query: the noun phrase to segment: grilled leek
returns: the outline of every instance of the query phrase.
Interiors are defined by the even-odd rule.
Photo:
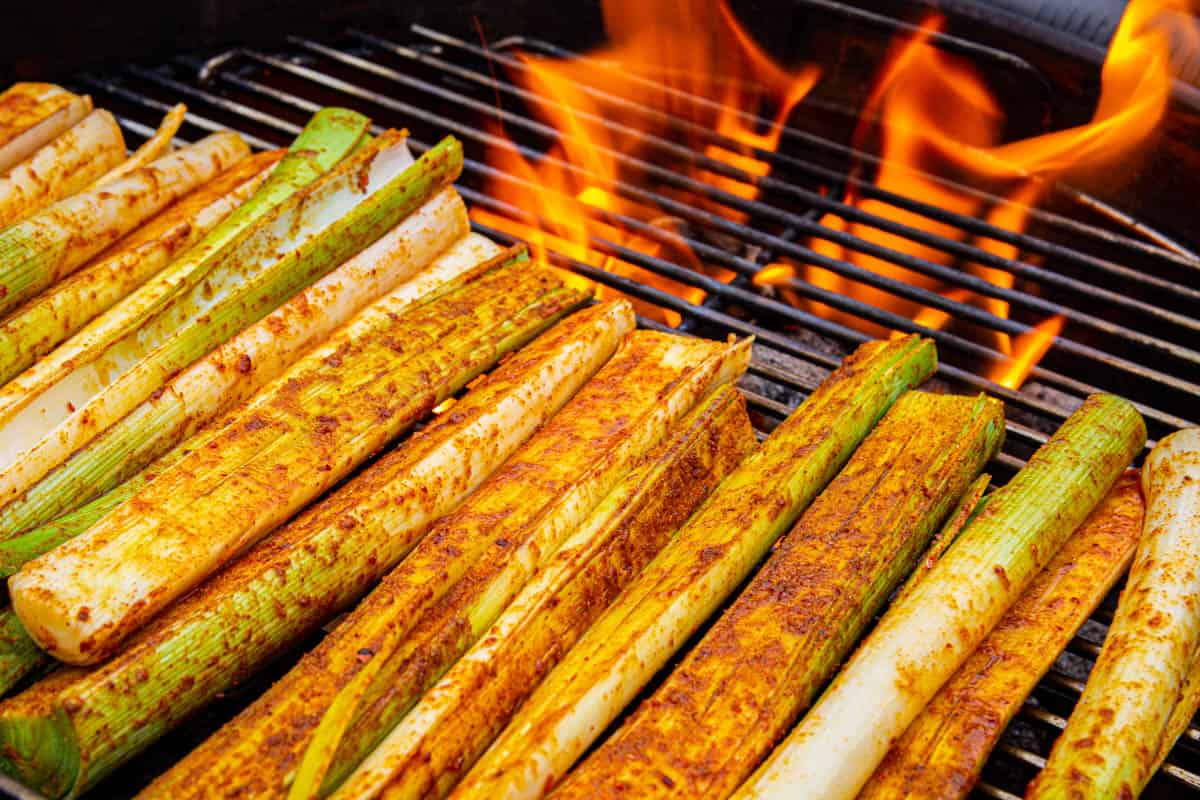
[[[13,530],[27,530],[112,489],[279,374],[358,311],[415,274],[469,230],[464,206],[453,189],[445,189],[365,250],[180,373],[1,512],[0,525]],[[418,297],[417,291],[434,289],[480,261],[487,253],[465,245],[429,276],[407,288],[401,297],[410,301]],[[9,541],[1,542],[0,573],[11,566]],[[403,300],[393,297],[393,310],[398,310]],[[497,248],[489,242],[485,243],[493,254]]]
[[[125,143],[119,125],[109,112],[97,109],[75,126],[38,150],[30,158],[14,167],[0,178],[0,227],[8,225],[51,204],[85,189],[113,167],[125,160]]]
[[[1028,798],[1137,797],[1151,777],[1151,769],[1163,745],[1168,720],[1179,698],[1200,646],[1200,474],[1200,427],[1179,431],[1160,440],[1147,459],[1141,475],[1146,504],[1144,532],[1101,652],[1064,732],[1057,739],[1046,764],[1027,791]]]
[[[192,246],[256,191],[279,156],[277,152],[246,159],[209,183],[199,188],[99,255],[86,267],[55,285],[18,309],[0,324],[0,387],[15,377],[52,349],[148,280],[171,260]]]
[[[177,104],[168,111],[158,129],[128,158],[97,180],[95,185],[102,187],[141,167],[145,166],[171,150],[172,140],[186,118],[187,108],[184,104]]]
[[[892,606],[818,701],[779,748],[735,796],[742,798],[855,798],[889,748],[987,633],[1109,489],[1146,441],[1144,420],[1128,402],[1109,395],[1093,395],[1076,411],[1006,486],[994,493],[934,567],[899,604]]]
[[[387,730],[470,645],[507,605],[542,559],[548,557],[614,485],[713,386],[733,380],[748,364],[749,342],[727,346],[649,332],[631,334],[625,347],[533,438],[459,510],[443,521],[323,643],[258,701],[152,785],[146,795],[175,798],[231,791],[283,788],[314,733],[310,724],[314,715],[325,717],[319,730],[339,732],[360,711]]]
[[[874,342],[861,346],[819,389],[719,486],[715,493],[590,629],[534,692],[512,721],[452,794],[458,798],[530,798],[544,795],[669,658],[736,587],[781,534],[792,525],[902,392],[925,378],[934,370],[936,355],[932,343],[912,335],[889,342]]]
[[[51,284],[72,273],[93,256],[196,187],[209,180],[249,153],[248,147],[235,133],[216,133],[195,144],[166,156],[107,185],[85,191],[57,202],[32,216],[0,231],[0,317],[6,314]]]
[[[44,398],[28,406],[3,429],[12,450],[30,443],[0,476],[0,498],[13,499],[159,389],[172,376],[281,304],[350,256],[368,246],[457,176],[462,163],[459,142],[448,138],[412,165],[401,134],[392,132],[365,147],[322,179],[277,207],[266,220],[228,250],[202,282],[174,298],[142,326],[111,345],[97,362],[71,373]],[[43,415],[50,400],[69,401],[67,417],[49,427],[58,418],[53,406]]]
[[[77,96],[55,85],[40,83],[19,83],[0,94],[0,174],[6,173],[35,152],[78,123],[93,110],[91,99],[86,96]]]
[[[95,663],[113,654],[122,640],[164,607],[274,528],[461,387],[461,364],[470,362],[522,308],[549,319],[580,301],[581,294],[567,290],[549,271],[517,269],[511,263],[468,277],[466,284],[408,308],[408,297],[395,304],[390,296],[367,308],[352,322],[296,364],[230,418],[208,442],[162,474],[84,534],[22,567],[8,582],[14,608],[34,640],[58,659],[77,664]],[[455,314],[466,303],[472,314]]]
[[[554,794],[564,800],[625,795],[643,798],[675,796],[721,800],[729,796],[787,731],[836,669],[901,579],[909,572],[938,527],[1002,441],[1004,425],[1000,401],[909,392],[902,396],[867,438],[834,481],[818,497],[738,599],[656,691]]]
[[[1136,472],[1124,475],[988,635],[899,738],[861,792],[857,800],[950,800],[967,797],[974,787],[990,751],[1035,684],[1128,566],[1141,533],[1144,508]]]
[[[149,281],[0,390],[0,462],[11,466],[16,456],[85,402],[112,378],[112,373],[133,359],[139,350],[154,346],[153,337],[139,331],[174,300],[197,287],[239,241],[279,205],[320,176],[361,144],[370,120],[360,115],[338,109],[326,109],[315,115],[257,192],[191,249],[171,263]],[[73,445],[49,459],[51,467],[71,453]],[[0,492],[0,508],[11,498]],[[163,335],[176,332],[176,328],[163,326]],[[0,527],[0,535],[16,533]],[[36,479],[25,477],[28,486]]]
[[[0,768],[51,797],[83,791],[231,685],[321,624],[358,597],[408,552],[437,518],[451,511],[498,467],[606,361],[634,322],[630,306],[621,300],[574,315],[519,352],[427,428],[376,463],[157,618],[113,659],[95,670],[62,670],[72,677],[38,685],[0,706]],[[493,361],[522,341],[516,334],[492,350]]]

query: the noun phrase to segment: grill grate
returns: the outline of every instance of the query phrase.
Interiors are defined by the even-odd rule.
[[[944,359],[935,382],[949,391],[987,391],[1006,402],[1009,438],[990,469],[1002,483],[1089,392],[1110,390],[1131,398],[1147,418],[1152,440],[1194,420],[1200,353],[1191,348],[1200,332],[1200,260],[1178,243],[1067,187],[1053,187],[1056,211],[1031,210],[1029,232],[1017,233],[855,180],[848,165],[876,163],[872,157],[796,127],[784,127],[778,153],[750,147],[692,122],[586,87],[585,92],[682,135],[678,139],[642,134],[644,158],[609,150],[608,156],[648,180],[612,184],[611,191],[634,204],[657,209],[681,221],[681,232],[584,206],[592,216],[669,247],[684,243],[702,264],[734,273],[727,283],[665,257],[650,256],[601,237],[588,236],[589,248],[706,293],[700,304],[555,251],[552,262],[680,317],[682,333],[718,337],[732,333],[757,336],[754,362],[743,385],[762,436],[791,411],[866,333],[762,293],[751,279],[778,256],[816,266],[995,333],[1024,334],[1038,318],[1061,313],[1067,324],[1021,391],[1002,388],[983,377],[986,368],[1007,358],[997,349],[951,329],[928,329],[901,315],[794,278],[785,288],[869,324],[934,338]],[[409,127],[418,153],[447,132],[462,138],[468,156],[459,189],[468,203],[512,220],[538,225],[539,218],[482,192],[485,180],[521,185],[525,179],[488,166],[482,157],[487,148],[502,148],[534,160],[558,134],[530,113],[550,104],[505,77],[525,68],[512,54],[516,48],[557,57],[577,55],[536,39],[509,39],[488,50],[427,28],[413,27],[410,45],[354,29],[324,42],[293,38],[282,51],[229,50],[205,62],[186,55],[152,68],[130,65],[114,72],[79,76],[76,88],[96,95],[97,105],[113,109],[133,141],[149,136],[155,118],[180,98],[191,107],[181,139],[228,127],[239,131],[255,147],[277,147],[291,140],[309,114],[327,103],[358,107],[386,125]],[[1077,697],[1115,608],[1115,594],[1084,627],[1014,719],[986,770],[977,797],[1015,798],[1038,768]],[[815,238],[1010,305],[1012,320],[820,253],[808,244]],[[1200,790],[1200,728],[1186,732],[1155,784],[1165,792],[1184,786]],[[905,254],[822,224],[826,214],[888,233],[947,255],[947,263]],[[850,184],[856,193],[961,232],[959,238],[920,231],[841,201]],[[772,170],[761,178],[678,142],[700,142],[768,163]],[[693,178],[688,166],[758,189],[753,200]],[[1014,288],[1000,288],[959,268],[969,263],[1011,274]],[[1022,259],[1006,259],[985,248],[987,243],[1010,245]],[[502,123],[510,143],[482,125],[485,120]],[[1008,201],[959,186],[997,208]],[[584,179],[599,177],[561,161],[557,166]],[[476,223],[476,228],[502,242],[512,237]],[[762,128],[770,121],[742,113],[744,123]],[[595,117],[592,122],[619,132],[620,123]],[[703,106],[711,101],[677,92],[683,101]],[[741,225],[722,214],[742,214],[751,224]]]

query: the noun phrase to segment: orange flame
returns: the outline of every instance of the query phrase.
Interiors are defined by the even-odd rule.
[[[967,63],[940,51],[930,41],[943,22],[935,16],[893,55],[869,101],[867,111],[882,122],[882,161],[874,180],[879,187],[959,213],[981,217],[999,227],[1018,232],[1025,227],[1029,211],[1055,177],[1111,166],[1148,138],[1166,110],[1171,88],[1170,35],[1163,23],[1163,11],[1186,11],[1183,0],[1132,0],[1115,35],[1102,72],[1102,91],[1094,116],[1087,124],[1009,143],[998,142],[1004,116],[982,80]],[[1004,386],[1018,388],[1061,331],[1065,320],[1055,316],[1014,338],[992,331],[991,344],[1008,359],[995,365],[989,377]],[[849,261],[874,272],[977,306],[1000,318],[1009,317],[1009,305],[1004,299],[954,289],[933,278],[821,239],[810,244],[821,254]],[[952,316],[810,265],[803,276],[812,283],[908,316],[925,327],[938,328],[950,323]],[[860,222],[850,222],[831,214],[822,221],[830,229],[849,232],[871,243],[942,265],[951,264],[952,258],[940,248],[924,246]],[[965,233],[912,212],[851,192],[845,200],[863,211],[955,241],[964,240]],[[980,198],[929,176],[921,170],[951,172],[963,183],[1001,187],[1009,202],[988,209]],[[1002,289],[1014,288],[1013,273],[985,265],[969,263],[962,268]],[[886,332],[828,307],[812,304],[816,312],[881,336]],[[988,238],[972,242],[999,257],[1014,259],[1020,256],[1014,247]],[[870,130],[864,123],[856,134],[861,147]]]
[[[639,182],[640,175],[619,154],[656,160],[662,157],[648,146],[648,137],[678,136],[665,128],[661,118],[631,110],[631,105],[666,113],[717,130],[742,144],[774,151],[789,115],[817,80],[818,71],[808,67],[793,73],[779,66],[754,43],[721,0],[609,0],[604,3],[605,24],[611,43],[583,60],[565,61],[522,55],[524,86],[546,101],[533,107],[560,135],[545,157],[533,163],[508,148],[496,147],[489,154],[489,163],[525,182],[523,186],[499,179],[487,186],[490,195],[540,218],[534,227],[476,207],[471,214],[478,222],[528,240],[535,258],[546,262],[549,250],[650,285],[698,304],[706,293],[596,251],[591,242],[595,236],[646,255],[667,257],[726,282],[735,276],[730,271],[702,264],[684,246],[667,245],[596,219],[592,209],[623,215],[657,226],[674,242],[673,220],[663,218],[661,211],[628,201],[619,192],[620,181]],[[707,156],[758,177],[768,174],[768,165],[755,158],[723,148],[708,147]],[[694,168],[694,176],[741,198],[754,199],[758,191],[752,184]],[[639,313],[676,327],[681,316],[656,305],[634,301]],[[775,108],[774,123],[763,132],[746,123],[745,118],[767,108]],[[736,211],[723,207],[713,209],[736,221],[745,221]],[[599,298],[617,293],[604,287],[596,287]],[[585,173],[565,168],[563,162]]]

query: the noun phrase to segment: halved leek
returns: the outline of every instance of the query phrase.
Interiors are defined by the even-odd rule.
[[[77,382],[88,382],[87,374],[114,344],[141,327],[175,297],[197,286],[218,263],[228,247],[245,235],[282,202],[321,176],[361,144],[371,121],[364,116],[339,109],[325,109],[315,114],[259,189],[205,237],[134,292],[15,379],[0,388],[0,429],[7,429],[13,417],[58,386],[67,384],[74,373],[80,372]],[[58,420],[68,412],[69,397],[34,416],[53,413]],[[249,160],[266,159],[259,165],[265,167],[274,156],[261,154]],[[2,462],[10,463],[11,455]]]
[[[531,798],[545,795],[667,660],[721,603],[818,494],[900,394],[929,375],[935,367],[936,354],[932,342],[911,335],[889,342],[871,342],[860,347],[726,480],[675,537],[600,618],[534,692],[510,724],[452,794],[458,798]]]
[[[996,491],[925,578],[899,604],[892,606],[801,723],[737,794],[739,798],[813,798],[853,800],[892,744],[997,622],[1034,577],[1107,492],[1146,441],[1144,421],[1130,403],[1111,395],[1093,395],[1076,411],[1005,487]]]
[[[0,174],[5,173],[80,121],[92,111],[91,97],[77,96],[56,85],[43,83],[19,83],[0,94]]]
[[[42,682],[0,706],[0,768],[51,797],[83,791],[223,691],[316,628],[366,591],[424,536],[433,521],[453,510],[600,368],[635,322],[629,303],[620,300],[573,315],[512,357],[432,424],[265,541],[156,619],[113,659],[95,670],[68,669],[69,678]],[[521,344],[520,329],[493,350],[493,360]]]
[[[95,185],[102,187],[147,164],[170,152],[173,138],[186,118],[187,106],[181,103],[170,109],[153,135],[148,139],[129,157],[98,179]]]
[[[336,793],[337,798],[444,796],[507,723],[516,708],[616,596],[654,556],[726,474],[756,445],[741,395],[729,385],[719,388],[676,427],[646,461],[623,478],[480,639],[394,728]],[[325,789],[334,787],[354,761],[348,755],[360,749],[345,743],[378,737],[352,729],[335,759]],[[385,730],[369,718],[358,721],[361,726]],[[292,794],[303,788],[298,777]]]
[[[226,421],[204,447],[190,454],[81,536],[24,565],[8,582],[13,606],[32,638],[55,657],[70,663],[91,664],[110,656],[125,638],[163,608],[278,525],[457,390],[458,368],[496,336],[492,329],[505,324],[525,306],[552,319],[552,311],[580,303],[582,294],[565,290],[549,270],[517,269],[507,264],[464,279],[466,286],[450,286],[410,307],[409,298],[399,300],[403,313],[386,296],[301,360]],[[471,315],[455,315],[464,304],[475,309]],[[478,330],[464,331],[466,322]]]
[[[710,388],[740,375],[749,359],[749,342],[727,345],[640,330],[578,394],[456,512],[443,520],[325,640],[261,698],[150,786],[145,796],[179,798],[204,795],[211,791],[276,793],[285,787],[315,732],[312,721],[323,716],[321,729],[338,734],[360,711],[388,727],[463,653],[498,615],[533,572],[616,484]]]
[[[11,501],[159,389],[171,376],[276,308],[298,291],[371,243],[456,177],[461,167],[461,146],[453,139],[445,140],[412,165],[401,134],[392,131],[359,151],[323,179],[284,201],[258,226],[225,251],[202,282],[170,299],[159,311],[85,367],[79,367],[5,424],[0,449],[16,453],[16,460],[0,473],[0,501]],[[60,404],[65,402],[67,415],[63,419]]]
[[[1178,701],[1200,646],[1200,489],[1200,427],[1178,431],[1160,440],[1144,464],[1141,483],[1146,497],[1145,526],[1130,573],[1100,655],[1089,676],[1086,688],[1044,767],[1027,790],[1028,798],[1137,797],[1150,778],[1153,764],[1164,743],[1168,720]]]
[[[951,800],[969,796],[991,750],[1032,689],[1128,566],[1141,533],[1144,508],[1136,472],[1128,472],[1121,478],[977,648],[899,738],[861,792],[857,800]]]
[[[249,153],[247,145],[233,132],[223,132],[209,136],[193,145],[168,155],[105,186],[88,190],[62,200],[30,217],[0,231],[0,316],[5,315],[43,289],[78,269],[86,261],[177,199],[226,169]]]
[[[107,111],[97,109],[76,125],[39,149],[29,158],[15,166],[0,178],[0,227],[6,226],[51,204],[85,189],[114,166],[126,159],[126,149],[124,139],[116,119]]]
[[[110,490],[274,378],[358,311],[391,290],[429,264],[469,229],[465,209],[453,188],[438,193],[388,233],[316,283],[184,370],[0,512],[0,530],[27,531]],[[406,289],[405,297],[411,301],[484,259],[478,248],[464,247],[432,276]],[[0,558],[0,574],[11,566],[11,547]]]
[[[999,446],[1004,432],[1003,406],[998,400],[908,392],[901,396],[774,552],[743,593],[658,688],[596,752],[570,774],[554,796],[567,800],[609,796],[727,798],[788,730],[834,672],[901,579],[908,573],[942,521]]]
[[[4,385],[93,319],[106,311],[161,270],[172,259],[185,251],[215,227],[259,188],[281,154],[275,151],[246,159],[176,203],[96,257],[89,265],[56,284],[15,311],[0,324],[0,386]]]

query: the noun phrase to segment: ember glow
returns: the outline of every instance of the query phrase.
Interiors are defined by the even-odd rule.
[[[787,68],[774,61],[751,38],[723,2],[716,0],[607,0],[603,10],[610,44],[582,59],[563,61],[523,55],[519,81],[542,100],[533,110],[560,134],[544,158],[529,161],[508,147],[494,147],[488,158],[494,166],[523,180],[521,186],[498,178],[487,189],[493,196],[534,216],[534,225],[476,208],[475,220],[528,240],[537,258],[545,259],[548,249],[698,303],[705,293],[597,250],[597,240],[678,263],[728,282],[733,274],[700,262],[673,233],[677,223],[655,208],[632,202],[619,184],[646,185],[654,181],[620,156],[657,163],[662,157],[658,141],[686,141],[686,133],[672,128],[670,118],[682,119],[760,151],[777,151],[785,123],[821,77],[815,65]],[[934,45],[943,20],[932,16],[911,39],[896,44],[864,108],[854,145],[879,156],[878,165],[858,165],[856,175],[884,189],[1018,233],[1053,181],[1113,167],[1149,138],[1165,111],[1171,87],[1170,36],[1160,12],[1184,10],[1184,0],[1132,0],[1114,38],[1103,69],[1101,93],[1092,119],[1084,125],[1015,141],[1003,141],[1006,114],[972,65]],[[1014,314],[1007,301],[990,291],[973,292],[820,237],[807,243],[818,252],[984,311],[997,325],[971,325],[946,310],[901,297],[809,264],[773,261],[753,277],[758,286],[772,285],[785,301],[881,338],[897,333],[801,296],[791,287],[796,279],[900,314],[928,330],[954,325],[957,333],[990,346],[998,355],[987,377],[1006,387],[1019,388],[1068,322],[1062,316],[1030,321],[1022,314],[1015,335],[997,331]],[[966,262],[932,246],[830,212],[821,224],[899,254],[959,269],[1004,291],[1016,287],[1013,273],[992,265]],[[1007,243],[980,237],[868,196],[853,183],[842,201],[863,213],[954,242],[969,243],[1005,260],[1032,259]],[[756,178],[770,174],[768,162],[708,142],[703,154]],[[755,184],[691,165],[688,175],[742,199],[759,199]],[[637,303],[639,313],[676,327],[681,316],[648,303]],[[620,226],[619,215],[664,231],[655,237]],[[705,208],[740,224],[748,221],[739,210],[706,203]],[[984,189],[1002,201],[961,189],[963,185]],[[599,286],[600,297],[615,292]]]

